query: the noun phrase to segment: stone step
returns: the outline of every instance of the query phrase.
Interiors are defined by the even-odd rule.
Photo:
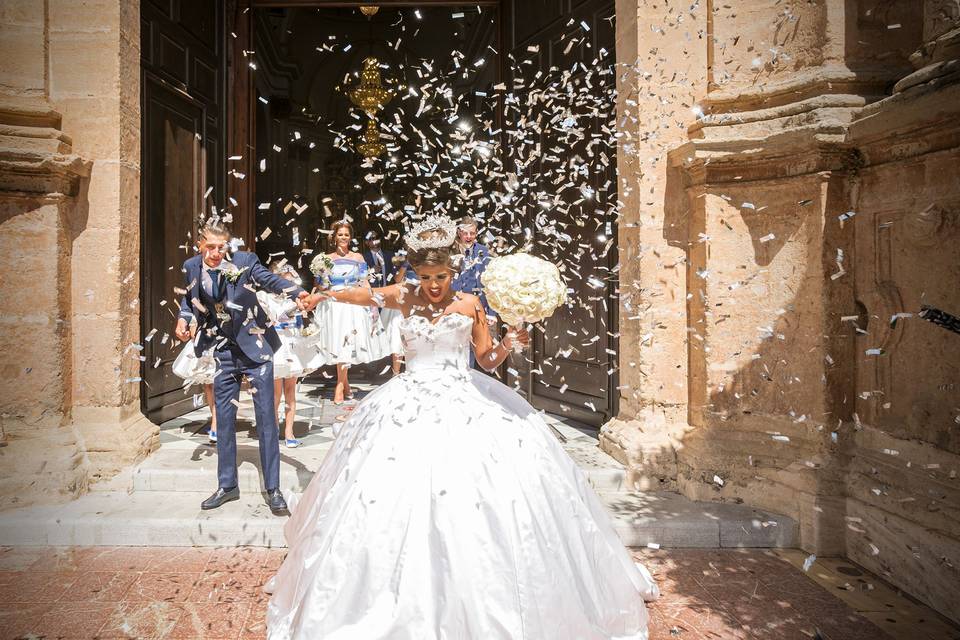
[[[180,448],[162,447],[133,470],[130,490],[137,492],[212,492],[217,486],[217,460],[215,448],[200,445],[190,450]],[[569,441],[563,445],[570,456],[587,475],[589,481],[596,491],[613,492],[625,490],[625,471],[618,463],[589,442]],[[328,451],[329,447],[310,446],[292,450],[281,447],[280,480],[281,489],[303,492]],[[238,446],[238,482],[242,492],[256,492],[262,489],[257,446],[251,443]]]
[[[217,457],[214,447],[208,447],[199,456],[186,454],[183,450],[162,448],[139,465],[132,474],[132,491],[137,492],[188,492],[211,493],[217,486]],[[303,492],[328,451],[327,447],[321,448],[311,447],[296,451],[295,458],[281,447],[280,486],[285,491]],[[242,493],[255,493],[262,490],[259,457],[259,451],[255,445],[238,446],[238,483]]]
[[[139,492],[93,492],[67,504],[24,508],[5,512],[0,520],[0,545],[111,546],[284,546],[283,529],[286,518],[272,515],[259,492],[242,492],[241,499],[211,511],[200,511],[199,504],[208,492],[143,491]],[[626,546],[638,547],[656,543],[664,548],[795,547],[796,523],[788,518],[755,510],[741,505],[692,502],[677,494],[667,492],[647,493],[600,492],[600,496],[610,512],[617,532]],[[285,493],[292,502],[296,498],[290,490]]]
[[[0,522],[0,545],[23,546],[49,545],[58,546],[283,546],[283,526],[287,517],[273,516],[260,493],[241,494],[240,500],[229,503],[216,510],[202,511],[199,503],[211,492],[195,493],[153,491],[140,493],[100,492],[91,493],[64,505],[33,507],[5,512]]]
[[[665,548],[793,548],[797,546],[798,524],[789,517],[759,510],[744,505],[714,502],[694,502],[675,492],[597,492],[612,517],[615,529],[626,546],[633,547],[659,545]]]

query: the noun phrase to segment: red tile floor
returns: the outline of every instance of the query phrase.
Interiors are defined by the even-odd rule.
[[[0,547],[0,638],[101,638],[228,639],[265,637],[265,610],[267,597],[260,588],[281,563],[285,551],[256,548],[166,548],[98,547],[92,548]],[[651,569],[660,585],[663,598],[650,606],[650,639],[809,639],[819,634],[823,639],[960,638],[956,629],[925,608],[906,599],[844,560],[817,562],[808,574],[799,569],[804,553],[757,550],[642,550],[634,553]],[[830,591],[846,596],[849,604]]]

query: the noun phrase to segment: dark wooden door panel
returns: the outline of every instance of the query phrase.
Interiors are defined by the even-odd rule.
[[[223,107],[225,59],[223,52],[222,4],[215,0],[172,0],[141,3],[141,323],[142,335],[152,337],[144,342],[141,395],[141,409],[152,420],[158,423],[189,411],[195,406],[194,395],[184,393],[181,380],[172,373],[171,365],[180,348],[174,348],[173,329],[178,298],[173,288],[182,286],[181,264],[191,253],[200,212],[223,204],[224,164]]]
[[[146,333],[157,328],[157,333],[145,346],[143,403],[148,416],[162,419],[187,399],[181,389],[181,381],[172,372],[170,366],[176,354],[171,339],[164,344],[161,340],[164,332],[172,333],[177,298],[173,287],[183,287],[179,266],[188,254],[179,247],[187,243],[187,233],[193,229],[195,213],[200,205],[199,187],[204,183],[200,143],[204,111],[185,97],[147,74],[144,85],[143,127],[143,183],[141,196],[144,207],[141,232],[145,240],[142,248],[141,277],[143,296],[142,314]]]
[[[524,225],[534,230],[534,252],[560,265],[572,292],[570,306],[559,309],[547,323],[545,333],[536,332],[529,358],[533,361],[525,375],[525,386],[533,406],[600,425],[617,413],[617,383],[616,232],[616,154],[602,128],[613,109],[614,74],[600,77],[593,73],[599,64],[613,66],[615,49],[614,2],[610,0],[508,2],[506,33],[514,40],[507,45],[515,60],[533,62],[504,69],[504,76],[523,101],[538,73],[550,75],[557,87],[560,73],[571,72],[566,81],[573,89],[573,98],[560,100],[587,133],[584,139],[571,141],[554,123],[543,122],[536,140],[541,149],[533,170],[527,174],[538,190],[565,205],[530,214]],[[603,150],[610,163],[588,162],[590,172],[570,187],[566,181],[554,182],[545,176],[574,157],[586,158]],[[594,118],[583,96],[611,100],[609,112]],[[555,243],[541,233],[546,225],[560,225],[572,239]],[[593,196],[583,200],[581,185],[592,187]],[[555,100],[542,109],[557,109]],[[589,71],[591,87],[584,82]],[[582,20],[590,30],[578,27]],[[524,82],[513,84],[518,76]],[[529,120],[538,114],[526,114]]]

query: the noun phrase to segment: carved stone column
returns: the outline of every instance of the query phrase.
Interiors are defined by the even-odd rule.
[[[622,204],[619,226],[620,414],[601,428],[600,447],[626,466],[630,484],[642,490],[676,488],[676,445],[687,427],[686,286],[686,224],[677,205],[684,192],[667,160],[667,150],[686,141],[686,127],[695,120],[694,100],[706,90],[706,9],[700,5],[692,11],[666,15],[660,6],[621,0],[617,1],[618,129],[621,135],[618,146],[619,200]]]
[[[9,355],[0,372],[0,409],[6,445],[0,449],[0,508],[63,499],[82,493],[89,482],[111,476],[157,446],[158,430],[139,411],[139,183],[139,5],[138,1],[100,0],[93,2],[11,0],[0,4],[0,141],[0,253],[5,261],[0,273],[0,295],[4,301],[0,335],[0,347]]]
[[[59,499],[77,495],[87,487],[88,472],[83,441],[71,423],[73,340],[70,291],[72,244],[78,217],[83,217],[83,181],[89,174],[90,164],[73,153],[71,139],[60,131],[61,115],[49,105],[46,49],[47,26],[43,2],[5,2],[0,17],[0,54],[4,61],[0,75],[0,257],[0,300],[4,300],[0,324],[0,349],[5,355],[0,374],[0,420],[4,432],[0,454],[0,508],[28,504],[41,497]]]

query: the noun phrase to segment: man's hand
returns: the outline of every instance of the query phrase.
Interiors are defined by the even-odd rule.
[[[183,342],[187,342],[191,339],[191,335],[187,321],[183,318],[179,318],[175,330],[175,336]]]
[[[309,295],[307,292],[302,292],[298,297],[297,304],[301,311],[311,311],[323,300],[330,297],[318,292]]]
[[[310,294],[306,291],[301,291],[297,296],[296,302],[297,306],[300,311],[304,311],[309,310],[307,307],[307,302],[309,298]]]

